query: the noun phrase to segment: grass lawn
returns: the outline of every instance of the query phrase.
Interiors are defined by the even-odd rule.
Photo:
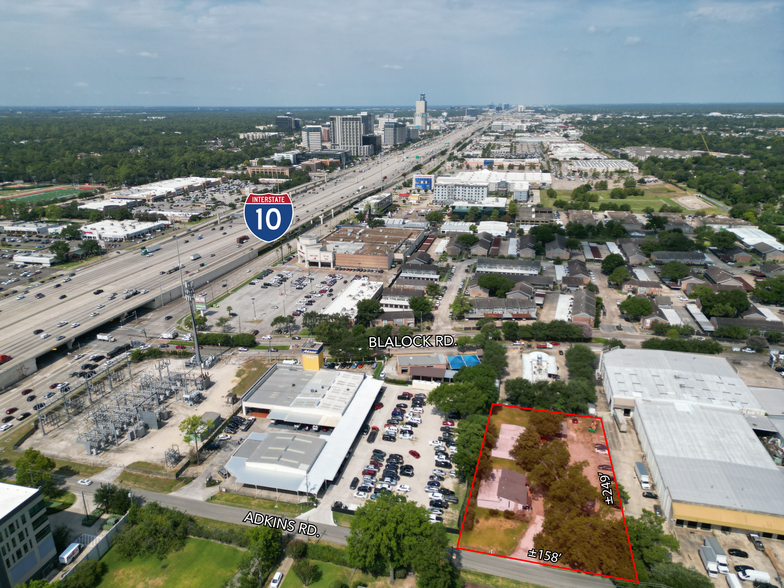
[[[460,542],[460,547],[470,548],[490,553],[492,548],[494,554],[511,555],[515,550],[528,525],[524,522],[515,520],[507,520],[503,516],[489,517],[489,509],[476,507],[476,520],[473,530],[463,532]]]
[[[117,480],[117,484],[121,484],[146,490],[162,493],[169,493],[180,488],[193,480],[193,478],[183,478],[175,479],[135,473],[124,471]]]
[[[112,548],[102,560],[107,565],[108,570],[97,587],[106,588],[205,588],[224,585],[237,571],[242,554],[237,548],[201,539],[190,538],[182,550],[174,553],[161,563],[155,556],[144,558],[137,558],[129,562],[121,560]]]
[[[350,515],[343,513],[332,512],[334,523],[339,526],[349,528],[352,520],[355,518],[354,515]]]
[[[333,581],[339,580],[349,585],[356,580],[361,580],[363,585],[372,588],[380,588],[384,586],[389,586],[387,578],[374,578],[357,570],[355,571],[351,569],[326,562],[311,560],[321,571],[322,575],[319,581],[310,584],[309,588],[328,588]],[[281,588],[303,588],[303,585],[294,573],[291,571],[286,575]]]
[[[487,586],[494,588],[542,588],[541,586],[498,576],[462,569],[460,574],[462,579],[466,582]]]
[[[250,527],[244,525],[215,520],[196,516],[191,516],[199,526],[206,528],[230,530],[240,534],[244,533],[250,529]]]
[[[156,472],[162,472],[167,471],[165,467],[159,464],[154,464],[149,462],[143,461],[137,461],[137,462],[130,463],[128,467]]]
[[[506,407],[494,406],[491,418],[491,422],[500,428],[500,424],[511,424],[525,427],[528,423],[531,411],[521,408],[511,407],[513,408]]]
[[[13,465],[16,460],[21,457],[22,451],[13,450],[13,446],[16,444],[32,429],[32,425],[28,425],[14,430],[0,440],[0,465]],[[56,469],[52,472],[58,476],[74,476],[89,477],[103,471],[104,467],[81,464],[82,463],[56,459]]]
[[[269,367],[269,363],[264,359],[254,359],[244,364],[235,374],[239,381],[231,391],[239,397],[240,397],[264,374]]]
[[[59,189],[46,192],[40,194],[36,194],[14,198],[15,201],[35,202],[37,203],[57,198],[61,198],[78,194],[83,194],[83,191],[76,189]]]
[[[255,510],[271,513],[281,513],[298,515],[312,508],[306,504],[301,505],[275,501],[238,494],[220,492],[212,496],[208,501],[214,503],[235,506],[239,505],[251,508]]]
[[[76,502],[76,495],[69,491],[65,491],[63,494],[55,499],[47,499],[44,501],[47,508],[47,513],[52,514],[67,509]]]

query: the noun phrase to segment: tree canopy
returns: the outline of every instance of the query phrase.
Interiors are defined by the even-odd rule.
[[[643,316],[647,316],[653,312],[653,307],[651,302],[646,298],[636,296],[632,296],[621,302],[619,309],[633,319],[637,319]]]
[[[601,266],[603,271],[609,274],[613,272],[617,268],[625,265],[626,261],[620,254],[613,253],[609,255],[602,260]]]

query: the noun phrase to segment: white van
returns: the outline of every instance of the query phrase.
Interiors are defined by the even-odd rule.
[[[71,543],[68,547],[59,557],[59,561],[61,564],[68,565],[77,557],[80,552],[82,545],[79,543]]]
[[[280,572],[276,572],[274,575],[272,580],[270,584],[270,588],[279,588],[281,584],[283,578],[283,574]]]
[[[738,576],[740,580],[757,582],[764,583],[769,583],[771,579],[769,573],[762,571],[750,569],[751,570],[739,571]]]
[[[742,585],[736,574],[730,573],[726,577],[727,584],[729,588],[742,588]]]

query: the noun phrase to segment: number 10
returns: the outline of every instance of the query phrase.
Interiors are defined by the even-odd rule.
[[[281,214],[277,208],[271,208],[267,210],[266,219],[266,224],[270,230],[275,230],[279,228],[281,224]],[[263,211],[260,207],[258,210],[257,208],[258,224],[258,230],[263,230]],[[271,215],[274,213],[276,216],[276,221],[274,225],[271,220]]]

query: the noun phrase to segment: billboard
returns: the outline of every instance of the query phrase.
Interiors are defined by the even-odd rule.
[[[207,310],[207,296],[206,292],[194,295],[194,306],[197,311],[203,312]]]

